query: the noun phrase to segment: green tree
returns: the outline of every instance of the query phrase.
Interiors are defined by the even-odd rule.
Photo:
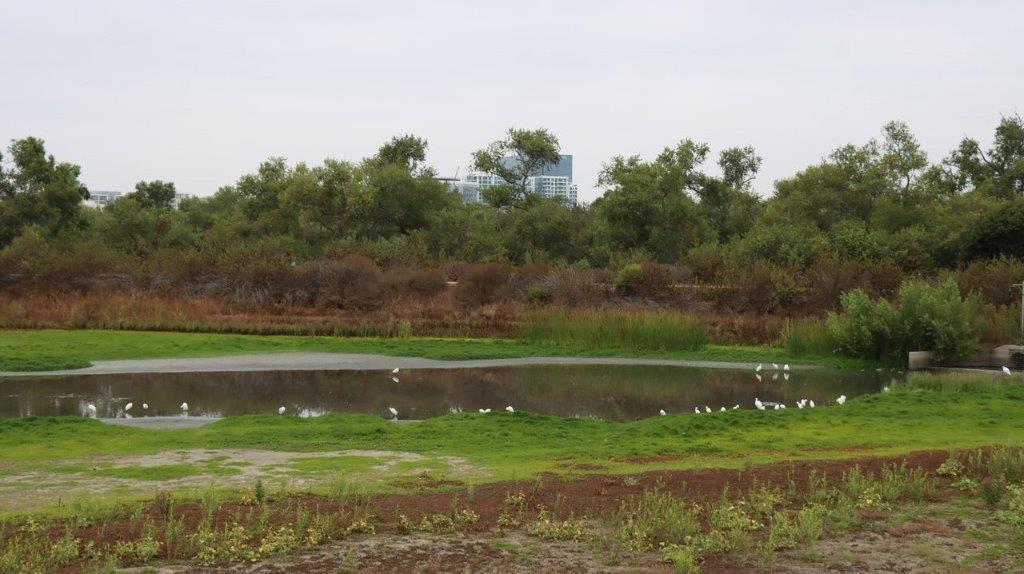
[[[485,199],[491,204],[498,207],[521,207],[527,200],[529,195],[528,186],[529,178],[549,166],[556,164],[560,159],[560,147],[556,137],[544,129],[527,130],[511,128],[507,131],[505,139],[494,142],[484,149],[476,151],[473,155],[473,168],[479,171],[498,176],[505,184],[484,189]]]
[[[47,154],[43,140],[31,137],[13,141],[8,149],[13,167],[4,170],[0,154],[0,245],[6,245],[27,226],[37,226],[52,236],[71,229],[81,228],[84,224],[81,214],[81,202],[89,197],[88,189],[79,181],[80,166],[62,162],[58,163],[53,156]]]
[[[166,182],[159,180],[155,180],[150,182],[142,181],[138,182],[135,186],[135,192],[132,194],[141,207],[146,208],[154,207],[168,209],[172,207],[176,193],[175,186],[173,182]]]
[[[1024,121],[1019,114],[1003,118],[995,130],[993,145],[986,153],[975,139],[967,138],[963,139],[956,150],[942,162],[946,168],[945,179],[954,190],[961,191],[970,186],[982,192],[999,198],[1008,199],[1024,195]]]

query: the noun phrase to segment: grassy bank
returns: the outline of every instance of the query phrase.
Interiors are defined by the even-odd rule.
[[[534,356],[639,357],[748,362],[792,362],[838,366],[856,366],[869,364],[861,361],[831,356],[804,356],[797,358],[780,348],[710,345],[695,349],[646,349],[642,347],[603,347],[578,343],[562,345],[551,342],[496,339],[455,339],[416,337],[398,338],[350,338],[319,336],[266,336],[193,333],[92,330],[0,330],[0,371],[34,371],[85,367],[97,360],[191,357],[294,351],[364,353],[452,360],[525,357]]]

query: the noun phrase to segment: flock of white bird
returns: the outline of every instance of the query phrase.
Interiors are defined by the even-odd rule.
[[[753,405],[758,410],[781,410],[786,408],[785,403],[763,402],[755,396]],[[784,364],[780,367],[778,363],[771,363],[771,370],[783,372],[788,381],[790,368],[789,364]],[[813,400],[803,398],[797,401],[796,405],[798,409],[809,408],[816,408]],[[87,402],[86,408],[88,416],[95,417],[97,412],[96,405]],[[767,368],[759,362],[754,370],[758,381],[762,380],[760,373]],[[391,372],[391,379],[395,384],[400,382],[398,376],[400,369],[396,367]],[[387,410],[393,420],[398,418],[398,410],[392,406],[388,406]],[[180,408],[182,415],[187,415],[189,408],[188,402],[182,402]],[[847,399],[846,395],[840,395],[834,402],[839,405],[844,405]],[[134,406],[134,402],[128,402],[123,409],[127,416]],[[281,416],[287,412],[287,408],[282,405],[276,410]],[[1012,375],[1011,369],[1004,365],[1001,371],[1007,375]],[[492,413],[490,408],[480,408],[478,412],[482,414]],[[716,412],[705,404],[703,412],[708,413]],[[515,413],[514,408],[510,405],[505,408],[506,412]],[[694,406],[694,414],[702,414],[701,408]],[[664,416],[668,414],[664,409],[659,409],[659,415]],[[146,403],[142,403],[142,410],[148,410],[150,406]],[[737,404],[732,406],[730,410],[738,410],[741,406]],[[718,412],[727,412],[726,407],[722,406]],[[884,387],[883,391],[889,391],[888,387]]]

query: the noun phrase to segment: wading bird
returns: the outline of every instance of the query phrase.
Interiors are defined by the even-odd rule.
[[[182,404],[181,402],[180,409],[183,411],[188,411],[189,409],[187,402],[183,402]]]
[[[96,406],[92,403],[88,403],[86,406],[86,410],[88,414],[88,416],[96,416],[97,410]]]
[[[149,406],[148,407],[148,403],[143,403],[144,404],[142,406],[143,410],[148,410]]]
[[[491,412],[491,409],[489,408],[485,409],[481,408],[480,410],[479,408],[479,412],[483,414],[486,414]]]
[[[815,404],[813,400],[809,400],[808,403],[810,408],[814,408],[815,406]]]
[[[706,404],[705,408],[705,412],[707,413],[711,413],[712,411]]]
[[[842,405],[846,402],[846,398],[848,398],[844,395],[840,395],[836,400],[836,404]]]
[[[764,406],[762,402],[758,399],[760,398],[755,397],[754,403],[755,407],[759,410],[764,410]]]
[[[760,372],[762,369],[762,364],[760,363],[756,366],[755,371],[756,372]]]
[[[388,409],[392,416],[396,418],[397,418],[398,414],[398,412],[396,408],[389,406]]]
[[[784,371],[788,371],[790,370],[790,366],[788,364],[784,364],[783,369]]]
[[[400,369],[396,367],[391,371],[393,375],[397,375],[399,373]]]
[[[125,409],[124,409],[126,412],[131,410],[133,406],[133,404],[134,403],[130,402],[125,406]]]
[[[667,414],[665,410],[663,409],[662,408],[659,412],[660,416],[666,416]]]
[[[694,410],[695,414],[700,414],[701,412],[699,408],[698,407],[694,407]]]
[[[513,407],[510,405],[508,406],[507,406],[505,410],[510,413],[514,413],[515,412]]]
[[[279,414],[283,415],[286,411],[286,407],[284,406],[280,406],[278,409],[278,414]]]
[[[1011,375],[1011,371],[1008,367],[1004,365],[1002,368],[1003,373],[1007,375]]]

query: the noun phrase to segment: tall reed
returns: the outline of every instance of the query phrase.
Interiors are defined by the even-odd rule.
[[[522,341],[538,344],[627,349],[642,351],[661,350],[698,350],[704,348],[708,340],[706,324],[695,318],[670,311],[645,311],[629,312],[613,310],[590,310],[586,311],[560,311],[529,314],[523,317],[517,335]]]
[[[835,350],[835,342],[824,322],[817,318],[804,318],[806,319],[791,320],[787,321],[783,329],[782,344],[789,353],[794,356],[825,356],[832,355]]]

